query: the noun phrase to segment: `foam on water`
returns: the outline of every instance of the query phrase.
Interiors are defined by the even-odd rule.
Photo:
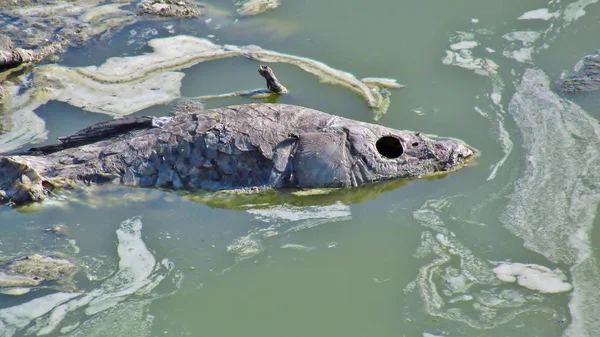
[[[558,96],[550,90],[550,79],[543,71],[535,69],[526,69],[509,106],[509,110],[523,135],[523,146],[527,151],[527,166],[523,177],[517,181],[515,190],[501,219],[508,229],[523,240],[526,247],[543,255],[553,262],[570,265],[574,288],[573,298],[570,305],[574,319],[567,332],[567,336],[593,336],[592,332],[600,330],[600,324],[597,319],[600,314],[600,278],[597,263],[591,252],[590,234],[600,198],[600,124],[575,104]]]
[[[500,167],[505,163],[513,148],[513,143],[509,135],[504,126],[504,110],[502,104],[502,93],[504,89],[504,83],[498,73],[499,65],[489,58],[481,58],[475,57],[471,49],[480,44],[475,39],[475,33],[458,31],[456,35],[450,38],[450,50],[446,50],[446,55],[442,61],[444,65],[456,66],[473,71],[477,74],[489,78],[492,82],[492,91],[489,97],[492,104],[491,106],[492,110],[499,110],[494,114],[481,113],[483,110],[479,107],[474,108],[478,113],[489,120],[492,125],[497,126],[497,133],[500,145],[502,147],[503,157],[498,160],[490,169],[490,173],[487,180],[494,180]],[[493,50],[489,48],[485,48],[488,53]]]
[[[248,209],[247,212],[254,215],[257,220],[270,223],[275,222],[289,221],[294,222],[315,220],[319,219],[336,220],[338,221],[350,219],[350,207],[339,202],[335,203],[336,204],[321,206],[308,206],[302,207],[287,205],[278,205],[267,208]]]
[[[548,20],[559,17],[561,13],[557,12],[549,12],[548,8],[542,8],[534,10],[525,13],[521,15],[518,19],[521,20]]]
[[[552,270],[546,267],[534,264],[510,263],[500,263],[494,270],[498,278],[505,282],[516,282],[520,285],[529,289],[536,290],[545,293],[557,293],[570,291],[573,287],[566,280],[565,274],[559,269]]]
[[[501,282],[493,272],[494,264],[478,257],[458,239],[456,235],[447,228],[439,213],[452,205],[452,199],[430,200],[421,208],[413,213],[415,220],[427,229],[422,233],[421,245],[414,257],[432,260],[420,268],[416,283],[428,314],[464,323],[474,328],[489,329],[508,322],[520,315],[526,313],[545,312],[550,315],[564,317],[564,313],[557,310],[535,291],[527,289],[515,289]]]
[[[279,234],[278,230],[285,234],[301,231],[329,223],[335,223],[351,219],[350,206],[344,204],[340,202],[333,203],[335,204],[320,206],[305,206],[277,205],[265,208],[250,208],[245,211],[253,215],[257,220],[270,224],[267,228],[261,227],[252,229],[247,235],[237,238],[230,244],[226,248],[227,251],[235,255],[238,262],[252,257],[257,255],[265,249],[265,241]],[[312,248],[299,245],[295,243],[284,243],[280,248],[294,248],[305,247],[299,250],[308,250],[305,248]]]
[[[504,35],[503,38],[511,43],[504,48],[503,54],[505,57],[510,58],[522,63],[533,63],[533,55],[536,50],[532,45],[535,42],[542,36],[542,32],[532,31],[516,31]]]
[[[565,9],[563,15],[563,19],[567,22],[571,22],[576,20],[580,18],[586,14],[585,8],[590,5],[594,4],[598,2],[598,0],[580,0],[569,4]]]
[[[148,336],[150,323],[147,319],[147,306],[160,295],[147,296],[167,276],[173,273],[173,266],[166,259],[158,263],[141,238],[142,223],[138,216],[124,221],[117,231],[119,263],[116,273],[101,283],[99,287],[85,293],[57,293],[44,296],[19,305],[0,310],[0,337],[11,337],[18,331],[26,327],[26,334],[46,335],[54,332],[62,325],[61,331],[72,336],[103,336],[107,335]],[[175,288],[179,287],[179,283],[175,282]]]
[[[546,257],[551,262],[564,264],[569,268],[572,290],[569,306],[572,320],[563,336],[594,336],[600,329],[600,292],[600,269],[591,249],[590,235],[600,199],[600,124],[574,103],[560,97],[552,92],[548,76],[540,69],[522,69],[518,66],[519,71],[511,70],[511,76],[516,77],[517,72],[524,75],[518,80],[513,80],[516,92],[508,105],[508,112],[515,122],[523,137],[523,147],[526,152],[526,167],[522,177],[516,183],[508,204],[500,219],[508,230],[524,241],[524,246]],[[547,48],[555,35],[585,14],[585,8],[598,0],[581,0],[568,4],[557,3],[555,13],[539,10],[525,13],[519,19],[555,19],[560,12],[561,24],[550,23],[547,29],[540,33],[536,31],[511,32],[502,36],[508,42],[503,51],[504,56],[526,64],[534,64],[534,56]],[[571,287],[562,273],[539,266],[513,264],[496,270],[504,280],[520,280],[522,285],[545,292],[569,291]],[[490,97],[497,92],[497,83],[504,83],[497,73],[483,71],[480,59],[471,51],[458,53],[449,50],[444,63],[461,67],[489,77],[493,88]],[[424,234],[424,242],[436,242],[431,234]],[[500,99],[494,102],[500,113],[504,114]],[[542,277],[545,282],[531,282],[533,277]],[[430,302],[435,303],[436,296],[430,296]],[[440,258],[437,263],[443,263],[446,258]],[[459,37],[470,33],[458,32]],[[486,112],[483,117],[494,116]],[[528,279],[519,279],[527,274]],[[431,286],[421,288],[432,290]]]

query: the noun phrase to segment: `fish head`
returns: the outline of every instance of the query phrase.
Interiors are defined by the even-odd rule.
[[[292,159],[293,175],[296,186],[302,188],[313,188],[358,186],[366,183],[396,179],[420,178],[439,173],[451,172],[460,168],[473,156],[474,151],[461,141],[453,139],[436,140],[417,132],[396,130],[378,125],[347,120],[337,120],[336,125],[312,132],[304,133],[299,136],[297,147]]]
[[[454,139],[434,139],[418,132],[397,130],[373,124],[361,123],[346,128],[347,139],[350,159],[353,163],[351,170],[354,180],[370,182],[404,178],[404,179],[426,177],[434,174],[454,171],[464,166],[474,155],[474,151],[461,141]]]

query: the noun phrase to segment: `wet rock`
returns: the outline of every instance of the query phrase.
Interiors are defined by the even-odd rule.
[[[45,256],[37,254],[33,254],[25,257],[15,259],[0,267],[0,288],[14,288],[35,287],[47,282],[55,282],[60,290],[73,291],[76,289],[72,281],[73,276],[77,271],[76,265],[66,259],[55,257]]]
[[[600,50],[597,50],[594,54],[586,56],[581,60],[575,68],[576,68],[577,73],[563,79],[559,87],[562,92],[571,93],[587,92],[600,90]]]
[[[271,9],[278,8],[281,4],[281,0],[243,0],[236,3],[239,8],[237,10],[238,14],[242,16],[250,16],[259,14]]]
[[[88,0],[66,1],[57,0],[52,2],[24,1],[6,1],[0,4],[3,14],[0,18],[0,33],[10,36],[18,47],[33,49],[57,42],[65,43],[75,46],[84,44],[92,38],[107,32],[113,34],[126,24],[135,22],[135,14],[119,8],[127,4],[121,3],[104,4],[103,0]]]
[[[187,0],[144,0],[139,7],[140,13],[147,14],[169,17],[188,18],[192,18],[204,15],[205,10],[203,6],[199,7],[193,3]]]
[[[14,48],[12,40],[8,36],[0,35],[0,71],[17,66],[23,63],[39,62],[51,55],[61,51],[63,46],[62,41],[52,43],[52,44],[33,50],[28,50],[20,48]],[[0,103],[2,100],[0,96]]]

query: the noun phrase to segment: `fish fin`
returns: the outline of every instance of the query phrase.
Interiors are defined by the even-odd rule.
[[[48,154],[60,151],[69,148],[93,143],[110,137],[128,132],[136,129],[156,127],[165,123],[155,123],[155,117],[141,116],[128,116],[98,123],[90,126],[79,131],[72,135],[64,137],[59,137],[60,144],[56,144],[32,148],[28,150],[34,154]]]

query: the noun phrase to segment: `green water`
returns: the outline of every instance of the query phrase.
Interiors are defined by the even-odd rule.
[[[510,4],[500,1],[311,1],[285,0],[278,9],[209,32],[202,20],[172,22],[176,33],[205,37],[214,33],[217,44],[258,45],[266,49],[312,58],[360,77],[388,77],[408,86],[392,92],[392,105],[378,123],[391,127],[462,139],[481,153],[472,165],[442,178],[371,186],[324,195],[298,196],[285,192],[249,197],[222,197],[111,187],[74,192],[43,204],[18,210],[0,209],[0,256],[59,251],[69,254],[86,267],[74,280],[81,290],[113,298],[112,307],[97,313],[92,302],[68,309],[63,321],[58,314],[14,315],[29,302],[57,292],[45,288],[22,296],[0,295],[0,336],[34,335],[53,321],[58,325],[49,336],[484,336],[594,336],[600,313],[597,206],[600,199],[597,135],[593,129],[600,110],[598,94],[563,97],[582,106],[552,120],[549,106],[539,104],[518,110],[514,102],[519,97],[532,100],[531,87],[519,86],[525,76],[545,83],[526,69],[537,69],[549,76],[550,89],[540,94],[550,96],[562,70],[571,71],[578,60],[600,47],[598,36],[600,7],[593,1],[526,1]],[[279,79],[291,90],[277,102],[302,105],[349,118],[372,122],[374,116],[362,98],[344,88],[325,84],[291,64],[271,64]],[[243,58],[206,62],[186,69],[181,95],[189,97],[257,88],[264,84],[255,71],[258,63]],[[163,259],[170,261],[144,277],[150,282],[126,295],[102,284],[112,282],[125,288],[135,277],[114,281],[119,262],[118,247],[128,246],[116,238],[123,222],[140,215],[141,235],[135,247],[146,247],[158,266]],[[95,42],[89,49],[68,51],[62,64],[68,66],[101,65],[107,57],[148,53],[145,37],[128,44],[131,29],[141,32],[156,28],[158,37],[169,36],[162,21],[129,26],[111,40]],[[506,261],[561,269],[573,291],[546,293],[499,280],[491,269]],[[46,123],[49,141],[110,117],[83,111],[64,103],[50,102],[35,111]],[[442,61],[459,39],[479,43],[470,51],[473,59],[487,58],[499,66],[496,71],[479,74],[467,67],[475,62]],[[543,33],[528,45],[502,37],[517,30]],[[517,20],[523,13],[541,8],[561,14],[546,20]],[[160,105],[135,113],[142,115],[167,115],[171,106]],[[532,47],[532,59],[516,61],[510,53],[523,47]],[[66,236],[44,233],[44,229],[62,223],[70,228]],[[208,102],[208,108],[251,101],[238,98]],[[587,4],[584,15],[569,21],[571,15]],[[219,6],[233,9],[231,1],[220,1]],[[495,105],[493,91],[502,96]],[[47,311],[64,302],[52,302]]]

